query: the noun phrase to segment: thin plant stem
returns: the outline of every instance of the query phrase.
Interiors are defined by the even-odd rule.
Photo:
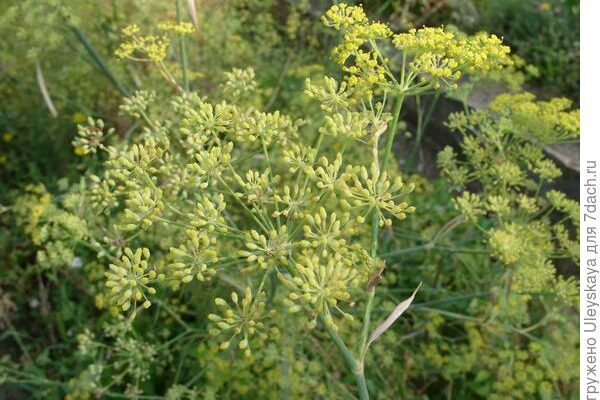
[[[155,64],[158,66],[159,71],[165,80],[174,88],[179,92],[183,92],[183,88],[180,86],[162,61],[160,61]]]
[[[192,332],[194,331],[192,327],[182,320],[176,312],[166,303],[160,300],[155,300],[155,302],[163,308],[164,308],[167,313],[177,322],[187,331]]]
[[[269,229],[265,227],[260,220],[257,219],[257,218],[251,210],[241,201],[239,199],[235,194],[234,192],[226,182],[220,177],[219,176],[218,180],[222,183],[232,196],[232,197],[236,199],[241,206],[243,207],[250,217],[254,219],[254,220],[267,234],[269,233]]]
[[[421,96],[417,95],[415,98],[417,106],[417,111],[418,115],[417,122],[417,129],[415,142],[413,148],[409,157],[408,164],[412,168],[415,162],[415,158],[416,158],[421,147],[421,143],[423,138],[423,135],[428,125],[439,98],[439,93],[436,92],[428,108],[425,104],[421,103]]]
[[[118,80],[111,71],[108,66],[103,59],[87,39],[86,37],[80,29],[74,26],[70,29],[72,29],[75,35],[85,48],[97,66],[100,70],[111,82],[123,96],[127,97],[131,96],[129,92]]]
[[[30,354],[23,342],[19,334],[12,323],[8,316],[2,319],[8,328],[8,330],[13,337],[15,341],[16,341],[19,348],[28,361],[32,361],[33,359]]]
[[[182,78],[183,88],[185,92],[189,92],[189,83],[187,69],[188,71],[188,63],[186,43],[185,36],[181,34],[179,36],[179,42],[180,58],[182,73]],[[176,4],[177,22],[181,23],[183,18],[182,5],[182,0],[176,0]]]

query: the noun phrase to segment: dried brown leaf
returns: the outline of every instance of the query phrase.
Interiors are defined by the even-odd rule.
[[[369,346],[382,335],[385,331],[389,329],[392,324],[406,311],[413,301],[417,292],[421,286],[421,282],[414,291],[411,296],[397,305],[396,307],[383,323],[378,326],[372,333],[368,341],[365,349],[365,353]]]
[[[197,13],[195,4],[195,0],[187,0],[188,7],[188,11],[193,24],[196,31],[199,31],[199,25]]]
[[[46,84],[41,67],[39,61],[36,60],[36,76],[39,88],[42,94],[45,103],[50,112],[51,115],[55,118],[59,115],[53,103],[47,88]]]

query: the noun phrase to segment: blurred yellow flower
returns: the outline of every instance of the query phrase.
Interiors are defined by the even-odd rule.
[[[83,113],[77,112],[72,115],[72,121],[76,124],[81,124],[85,122],[86,121],[86,117]]]

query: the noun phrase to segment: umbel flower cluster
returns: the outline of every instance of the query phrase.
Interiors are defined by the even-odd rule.
[[[440,29],[425,28],[392,37],[394,46],[403,53],[399,68],[381,53],[376,41],[393,36],[387,25],[368,21],[361,8],[343,5],[331,7],[324,18],[326,25],[343,31],[343,41],[334,51],[334,56],[347,73],[342,82],[326,77],[322,86],[306,81],[306,93],[319,101],[324,112],[324,125],[316,132],[303,130],[301,122],[277,112],[265,112],[251,105],[211,102],[187,91],[174,97],[166,104],[160,104],[153,93],[141,91],[125,101],[122,110],[146,125],[137,142],[119,148],[101,143],[102,122],[90,121],[90,128],[81,128],[77,144],[85,145],[85,151],[104,150],[108,157],[104,174],[91,176],[88,202],[111,222],[104,228],[136,251],[116,247],[116,259],[107,275],[107,301],[126,311],[143,299],[142,306],[149,307],[155,290],[166,284],[175,289],[196,279],[201,280],[238,270],[276,276],[292,290],[289,300],[298,304],[291,309],[307,308],[312,318],[322,315],[331,326],[335,326],[331,307],[341,312],[342,303],[351,301],[353,291],[364,291],[375,266],[381,264],[371,246],[378,238],[362,239],[360,224],[372,217],[375,226],[389,226],[416,210],[407,200],[413,187],[386,169],[390,156],[389,139],[395,132],[399,109],[391,117],[386,111],[386,97],[397,96],[396,105],[406,96],[455,84],[461,74],[496,69],[509,64],[508,49],[498,38],[483,35],[461,38]],[[168,39],[141,35],[139,27],[129,26],[124,32],[129,39],[117,52],[120,57],[135,57],[136,51],[146,55],[141,60],[162,63]],[[252,70],[228,73],[224,88],[230,93],[244,93],[256,89]],[[181,240],[170,246],[164,261],[160,251],[142,249],[144,238],[164,231]],[[100,237],[94,245],[99,249],[114,246],[114,242]],[[379,151],[379,138],[391,129],[383,155]],[[257,302],[261,291],[250,286],[250,302]],[[166,121],[158,111],[170,106],[172,117]],[[185,26],[168,26],[179,34],[189,33]],[[365,149],[361,158],[356,145]],[[355,163],[346,162],[347,154]],[[153,261],[150,252],[159,256]]]
[[[315,139],[316,147],[305,143],[300,138],[311,134],[302,132],[299,123],[284,115],[226,103],[212,104],[190,93],[174,97],[170,104],[176,119],[166,122],[151,119],[139,141],[122,149],[103,145],[108,157],[104,176],[91,176],[88,200],[97,211],[109,217],[111,223],[106,229],[136,250],[118,249],[107,276],[107,303],[126,311],[137,305],[150,306],[154,292],[165,286],[176,289],[194,280],[203,281],[222,275],[237,275],[236,270],[267,276],[277,276],[288,285],[298,285],[301,291],[314,294],[314,300],[291,293],[295,310],[308,309],[312,320],[321,314],[334,326],[330,307],[338,309],[351,298],[350,292],[363,290],[376,262],[367,252],[368,241],[360,240],[360,223],[372,214],[377,216],[378,225],[389,225],[415,211],[407,196],[413,188],[400,178],[378,170],[378,160],[366,159],[367,165],[345,164],[343,152],[331,153],[327,151],[335,137],[322,128]],[[142,249],[144,237],[152,236],[165,231],[177,240],[166,249]],[[257,286],[245,288],[247,308],[258,314],[265,309],[254,304],[260,297]],[[364,129],[361,135],[373,141],[372,122],[362,113]],[[95,245],[100,249],[113,245],[112,241],[100,237]],[[369,155],[374,145],[364,143]],[[344,145],[350,145],[354,139],[347,137]],[[150,105],[146,115],[153,117]],[[159,255],[155,260],[150,253]]]
[[[367,349],[411,303],[414,294],[368,339],[375,287],[385,265],[378,255],[379,229],[392,226],[416,211],[408,196],[415,188],[391,167],[393,141],[403,99],[443,88],[454,89],[463,74],[478,76],[510,66],[509,50],[497,37],[480,34],[472,37],[435,28],[424,28],[396,35],[385,24],[368,21],[361,7],[342,5],[332,7],[323,18],[325,25],[341,32],[342,41],[333,51],[334,60],[343,67],[344,75],[340,81],[330,77],[305,81],[305,94],[319,104],[323,114],[310,125],[277,111],[264,111],[257,102],[257,86],[252,69],[227,72],[222,88],[228,99],[214,102],[179,85],[164,63],[169,41],[165,36],[143,36],[136,25],[124,29],[126,41],[117,51],[118,57],[153,63],[177,93],[169,98],[142,89],[126,99],[120,109],[144,128],[131,142],[116,146],[100,121],[89,121],[89,127],[81,127],[75,145],[87,154],[104,153],[104,172],[90,175],[82,200],[101,217],[93,222],[101,236],[91,237],[89,243],[107,263],[104,292],[99,294],[96,301],[116,313],[125,312],[132,318],[152,304],[192,285],[196,291],[213,278],[235,286],[229,301],[217,296],[214,300],[217,310],[207,316],[221,350],[237,348],[250,358],[252,349],[280,336],[275,312],[295,314],[311,329],[322,322],[356,376],[361,398],[369,398],[362,370]],[[339,326],[355,323],[356,304],[365,299],[362,338],[358,355],[350,354],[338,334]],[[184,36],[192,27],[164,24],[160,27]]]

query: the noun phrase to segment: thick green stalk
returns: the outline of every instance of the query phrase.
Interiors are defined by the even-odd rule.
[[[179,36],[179,44],[181,65],[182,73],[183,87],[184,91],[189,92],[189,82],[187,73],[188,67],[187,51],[186,46],[185,36],[181,34]],[[177,23],[182,23],[182,6],[181,4],[182,0],[176,0]]]
[[[366,345],[369,334],[370,322],[371,314],[372,310],[375,291],[375,288],[370,288],[368,294],[367,303],[365,307],[365,311],[363,319],[363,328],[362,332],[361,339],[360,351],[361,357],[364,357],[364,352],[366,348]]]
[[[343,341],[337,332],[329,325],[326,320],[319,315],[319,320],[323,325],[331,338],[341,352],[347,366],[351,371],[355,377],[359,394],[360,400],[369,400],[369,394],[362,364],[357,361],[355,357]]]
[[[395,136],[397,129],[399,118],[400,113],[404,99],[404,95],[400,94],[396,99],[394,106],[392,123],[386,139],[386,142],[383,157],[381,164],[381,171],[385,171],[387,167],[389,160]]]

